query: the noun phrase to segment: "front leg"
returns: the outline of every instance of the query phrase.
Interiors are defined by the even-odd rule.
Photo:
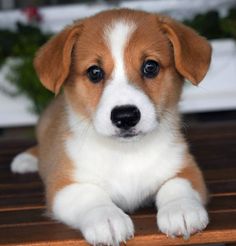
[[[191,162],[191,165],[189,165],[176,177],[170,180],[163,184],[158,193],[156,197],[156,203],[158,210],[157,219],[157,223],[160,230],[161,231],[169,236],[173,237],[178,236],[182,236],[186,239],[188,239],[190,235],[202,230],[206,227],[209,221],[207,212],[204,206],[205,201],[206,197],[206,191],[204,183],[200,172],[194,162]]]
[[[133,224],[129,216],[125,213],[113,203],[107,193],[97,186],[92,184],[79,184],[75,183],[67,186],[57,192],[53,202],[52,211],[56,219],[63,222],[72,227],[80,230],[87,241],[93,245],[103,244],[108,245],[119,245],[119,243],[123,242],[132,237],[134,232]]]

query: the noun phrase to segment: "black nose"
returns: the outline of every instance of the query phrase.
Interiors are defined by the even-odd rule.
[[[141,114],[139,110],[136,106],[130,105],[125,105],[121,106],[116,106],[111,112],[111,120],[114,125],[119,128],[126,130],[130,129],[130,128],[135,126],[139,121],[141,117]]]

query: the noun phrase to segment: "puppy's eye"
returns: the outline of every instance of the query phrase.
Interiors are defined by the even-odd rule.
[[[94,65],[90,67],[87,70],[87,75],[90,81],[94,83],[98,83],[99,82],[103,79],[104,79],[104,73],[103,69],[98,66]]]
[[[159,72],[160,68],[160,66],[157,61],[152,60],[148,60],[144,62],[141,68],[142,75],[147,78],[153,78],[157,76]]]

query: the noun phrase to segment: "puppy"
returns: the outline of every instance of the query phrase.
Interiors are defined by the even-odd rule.
[[[116,245],[133,237],[135,229],[130,218],[125,212],[132,212],[148,201],[154,201],[157,208],[157,225],[162,232],[171,236],[183,236],[187,239],[190,234],[203,230],[208,225],[208,216],[204,206],[207,200],[207,194],[202,175],[195,161],[189,152],[188,147],[180,131],[180,122],[177,110],[177,106],[185,78],[196,85],[202,80],[208,70],[211,54],[211,48],[207,41],[189,28],[167,17],[128,9],[106,11],[73,24],[47,42],[37,53],[34,65],[42,84],[57,95],[41,117],[37,127],[38,145],[17,156],[11,165],[12,171],[21,173],[38,170],[45,186],[47,206],[53,217],[75,229],[79,229],[90,244]]]

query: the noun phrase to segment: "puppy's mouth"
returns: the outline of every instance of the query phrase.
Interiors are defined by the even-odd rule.
[[[123,138],[131,138],[139,135],[137,133],[127,132],[123,132],[125,133],[121,133],[117,136]]]
[[[143,135],[143,133],[139,131],[138,133],[135,129],[130,129],[132,130],[123,130],[118,132],[113,136],[116,137],[122,140],[126,140],[128,141],[136,139],[142,135]]]

